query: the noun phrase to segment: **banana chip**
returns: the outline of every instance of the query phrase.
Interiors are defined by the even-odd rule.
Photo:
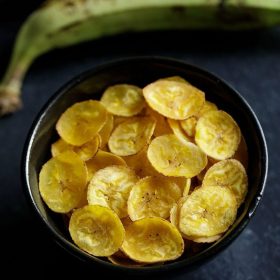
[[[73,145],[80,146],[89,141],[101,130],[105,123],[107,118],[107,111],[100,102],[91,100],[76,103],[67,109],[61,116],[56,124],[56,128],[61,138],[68,143]]]
[[[202,182],[203,186],[210,186],[214,185],[229,188],[235,195],[238,206],[243,202],[246,196],[248,189],[248,180],[247,175],[245,169],[242,164],[238,161],[234,159],[230,159],[228,160],[224,160],[217,163],[210,167],[206,173]]]
[[[168,81],[171,81],[180,82],[188,84],[191,84],[183,78],[179,76],[171,76],[169,77],[164,78],[162,79],[157,80],[160,81],[164,80]]]
[[[100,147],[101,149],[105,147],[108,142],[109,139],[112,131],[114,127],[114,119],[113,115],[109,114],[108,113],[106,122],[103,127],[99,132],[99,134],[101,138],[101,142]]]
[[[207,163],[207,157],[195,144],[188,142],[184,144],[177,139],[175,135],[164,135],[153,139],[148,149],[148,158],[151,163],[156,170],[164,175],[169,176],[183,176],[187,178],[190,178],[197,175],[203,170]]]
[[[70,219],[69,229],[71,237],[76,245],[83,250],[95,256],[109,256],[113,254],[118,251],[122,244],[124,239],[125,231],[123,225],[118,217],[111,209],[97,205],[89,205],[75,211],[72,215]]]
[[[234,223],[237,212],[237,205],[235,197],[231,190],[217,186],[208,186],[199,188],[191,193],[187,198],[180,209],[179,228],[182,233],[191,238],[207,237],[215,236],[224,232]]]
[[[185,188],[184,186],[183,192],[183,196],[185,196],[189,195],[191,186],[191,178],[187,178],[186,181]]]
[[[126,217],[128,215],[127,210],[127,203],[128,197],[132,188],[138,180],[138,178],[134,172],[134,171],[127,167],[119,165],[120,166],[109,166],[105,168],[99,170],[95,172],[89,184],[88,189],[88,194],[87,196],[89,205],[99,205],[103,206],[108,207],[115,211],[120,218]]]
[[[72,151],[76,153],[83,161],[86,161],[93,157],[97,152],[100,144],[100,137],[97,133],[93,138],[93,139],[80,146],[74,146],[65,142],[64,140],[60,138],[59,140],[52,144],[51,149],[52,156],[54,157],[63,152],[68,151]]]
[[[220,234],[217,235],[209,237],[202,237],[196,238],[188,237],[188,239],[194,241],[192,242],[201,243],[212,243],[216,241],[222,237],[222,235]]]
[[[181,256],[183,252],[184,248],[184,242],[178,230],[172,224],[162,218],[154,217],[146,218],[134,222],[126,228],[126,232],[124,241],[122,247],[122,249],[127,256],[136,261],[147,263],[154,263],[164,261],[173,260]]]
[[[122,156],[127,156],[132,155],[137,153],[147,145],[154,131],[156,123],[152,118],[144,117],[137,117],[132,119],[131,119],[122,123],[116,127],[111,136],[108,143],[110,151],[117,155]]]
[[[128,207],[128,214],[132,221],[133,221],[148,217],[155,217],[168,218],[172,207],[177,201],[181,196],[181,191],[177,184],[169,180],[166,180],[162,177],[147,177],[140,180],[135,184],[131,190],[127,203]]]
[[[40,172],[39,179],[39,188],[41,196],[50,209],[59,213],[66,213],[79,205],[86,187],[87,179],[87,171],[84,163],[73,151],[66,151],[49,160],[48,162],[44,164]]]
[[[101,102],[108,111],[114,115],[128,117],[133,116],[141,112],[145,105],[145,101],[143,96],[142,89],[133,85],[124,84],[115,85],[107,88],[102,97]]]
[[[172,130],[175,136],[183,143],[192,142],[191,138],[186,135],[182,129],[180,125],[179,121],[171,119],[168,119],[168,123]]]
[[[88,181],[90,181],[92,177],[97,170],[102,169],[108,166],[115,165],[121,165],[126,166],[126,164],[124,160],[120,157],[116,155],[109,152],[104,152],[106,151],[99,150],[95,156],[86,162],[86,166],[88,171]]]
[[[205,101],[204,105],[200,111],[198,115],[198,117],[200,117],[204,115],[206,113],[210,111],[216,111],[218,110],[217,106],[213,103],[208,101]]]
[[[191,137],[192,139],[195,135],[195,131],[197,122],[197,117],[193,117],[195,116],[191,117],[190,117],[185,120],[181,120],[180,123],[180,127],[183,131],[184,134],[186,134],[186,137]]]
[[[172,133],[172,131],[167,121],[167,118],[163,116],[149,107],[150,106],[146,106],[144,110],[144,115],[152,118],[156,120],[156,126],[154,130],[154,136],[159,136]]]
[[[198,146],[209,156],[215,159],[221,160],[229,158],[234,155],[237,149],[240,142],[241,134],[240,130],[238,126],[231,116],[225,112],[220,110],[221,111],[210,111],[206,113],[198,120],[196,128],[195,140]]]
[[[143,93],[146,100],[150,107],[166,117],[174,119],[182,120],[192,116],[197,115],[202,108],[204,104],[205,100],[204,93],[195,87],[186,83],[171,81],[161,80],[148,85],[143,89]]]

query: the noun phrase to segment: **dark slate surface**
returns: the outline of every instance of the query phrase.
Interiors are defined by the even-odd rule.
[[[1,253],[5,261],[0,268],[7,268],[11,275],[18,272],[18,268],[22,265],[26,268],[19,270],[22,276],[38,275],[40,278],[48,273],[54,276],[60,273],[67,277],[77,272],[83,277],[89,272],[93,279],[96,275],[96,267],[89,268],[75,259],[54,243],[40,222],[35,217],[26,201],[21,184],[20,169],[21,154],[26,136],[33,120],[45,102],[61,85],[77,74],[96,65],[115,59],[137,55],[158,55],[172,57],[197,65],[218,75],[233,85],[244,96],[255,111],[263,127],[267,139],[270,158],[268,179],[264,197],[255,215],[249,225],[233,244],[211,262],[188,274],[181,275],[173,274],[173,279],[214,279],[255,279],[280,279],[280,202],[279,172],[280,160],[279,154],[280,132],[279,126],[280,114],[280,29],[263,31],[227,33],[221,32],[166,32],[135,35],[130,36],[126,35],[105,39],[64,50],[57,50],[42,57],[33,64],[26,78],[23,90],[25,108],[18,113],[0,120],[0,192],[1,234],[6,234],[1,240]],[[4,71],[18,26],[18,24],[0,24],[0,77]],[[35,266],[41,273],[31,272]]]

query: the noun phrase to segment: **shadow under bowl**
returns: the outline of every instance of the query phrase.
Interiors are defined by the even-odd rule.
[[[41,111],[32,126],[24,149],[22,166],[24,187],[28,198],[35,211],[60,245],[75,256],[89,263],[96,264],[108,268],[116,269],[120,271],[141,273],[164,272],[182,268],[190,270],[215,256],[230,244],[242,231],[246,226],[255,212],[264,191],[268,164],[268,158],[266,144],[262,129],[252,109],[240,94],[219,78],[206,71],[185,63],[171,59],[152,57],[140,57],[120,60],[100,66],[79,75],[58,90]],[[249,189],[245,202],[239,209],[236,221],[220,240],[208,246],[202,251],[191,257],[185,255],[174,261],[161,265],[131,268],[112,264],[104,258],[97,258],[81,250],[73,243],[60,215],[52,212],[44,203],[39,195],[38,181],[39,173],[43,164],[50,158],[50,145],[58,138],[55,128],[55,124],[62,113],[75,102],[90,99],[99,99],[107,87],[119,83],[128,83],[142,87],[160,78],[176,75],[182,76],[192,84],[205,92],[206,99],[217,104],[219,108],[229,113],[239,125],[248,147],[248,154],[249,160],[248,169]]]

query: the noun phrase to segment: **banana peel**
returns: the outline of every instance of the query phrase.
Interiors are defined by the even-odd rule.
[[[55,48],[61,48],[106,36],[128,32],[134,32],[154,30],[183,29],[224,29],[228,30],[239,29],[249,29],[274,26],[280,24],[280,1],[276,0],[197,0],[105,0],[101,1],[93,0],[48,0],[40,8],[32,13],[23,24],[17,36],[10,63],[6,72],[0,84],[0,116],[15,112],[22,107],[21,90],[24,77],[30,66],[37,57]]]

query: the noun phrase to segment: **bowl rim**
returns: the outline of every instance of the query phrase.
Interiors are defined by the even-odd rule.
[[[88,261],[93,260],[103,266],[120,271],[127,272],[148,272],[169,271],[175,268],[184,268],[204,262],[211,259],[233,242],[237,237],[245,228],[255,213],[265,190],[268,168],[268,155],[267,146],[263,130],[257,117],[253,110],[245,99],[229,82],[225,81],[215,74],[198,66],[186,62],[181,60],[168,57],[154,56],[134,56],[114,60],[96,65],[91,68],[76,75],[61,86],[45,103],[33,121],[28,133],[26,139],[22,153],[21,166],[22,185],[24,190],[25,195],[40,219],[59,245],[71,254],[83,261]],[[221,84],[235,95],[246,108],[247,112],[250,116],[250,119],[253,123],[260,141],[261,151],[261,160],[262,172],[259,184],[260,190],[250,202],[246,213],[238,225],[228,236],[213,247],[207,249],[189,259],[185,259],[168,263],[163,265],[158,265],[143,267],[129,267],[116,265],[93,256],[85,252],[58,233],[48,222],[41,213],[32,194],[31,185],[29,181],[29,174],[28,170],[31,147],[38,129],[42,120],[58,98],[70,89],[85,80],[99,72],[119,65],[124,65],[132,62],[138,63],[149,62],[165,64],[169,66],[175,66],[179,68],[193,70]]]

